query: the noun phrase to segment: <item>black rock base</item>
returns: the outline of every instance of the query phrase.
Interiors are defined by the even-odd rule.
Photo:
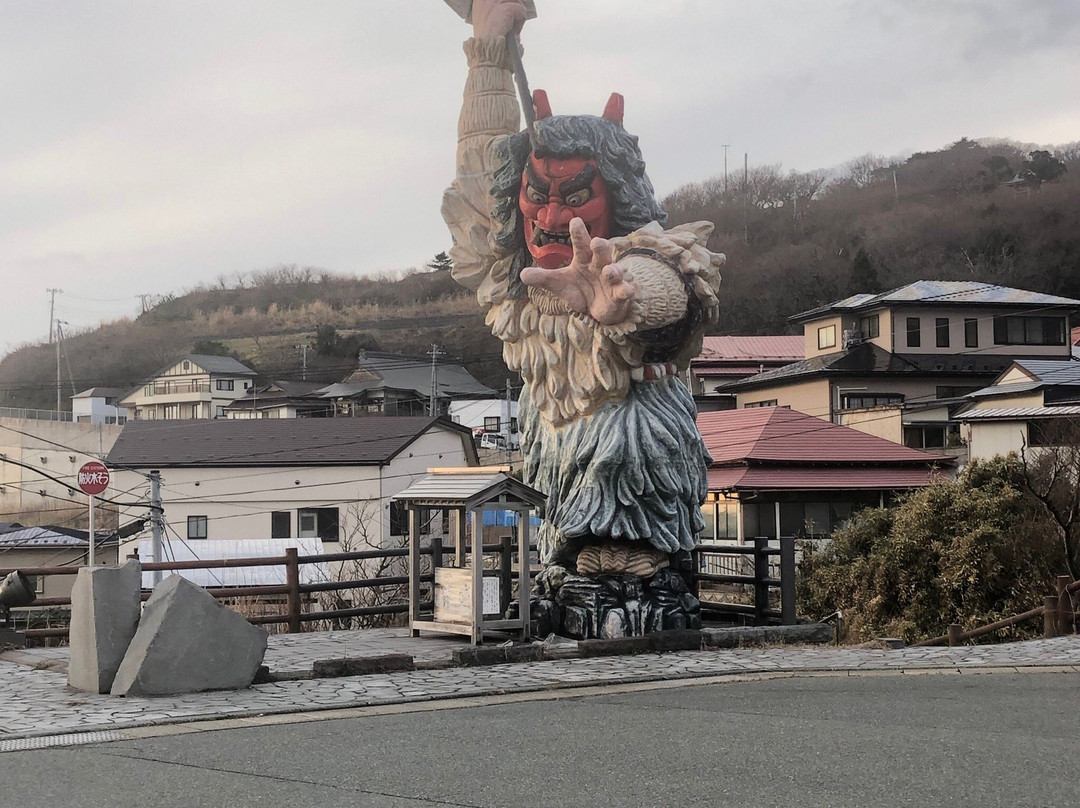
[[[557,566],[549,566],[537,577],[530,603],[531,628],[532,636],[541,638],[553,633],[578,640],[640,636],[663,630],[684,629],[701,629],[700,603],[690,591],[683,576],[672,568],[662,569],[647,580],[633,575],[601,575],[594,578],[576,574]],[[510,617],[516,617],[516,605],[511,608]]]

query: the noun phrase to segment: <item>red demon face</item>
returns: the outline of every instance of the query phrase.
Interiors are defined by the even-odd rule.
[[[595,161],[583,158],[538,158],[532,155],[525,167],[519,201],[524,220],[526,242],[536,264],[546,269],[555,269],[569,265],[574,254],[569,240],[569,224],[572,218],[581,217],[591,236],[609,238],[612,234],[610,198]]]

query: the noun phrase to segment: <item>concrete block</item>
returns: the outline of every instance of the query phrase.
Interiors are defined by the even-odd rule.
[[[368,675],[373,674],[415,670],[416,666],[412,655],[399,653],[357,657],[353,657],[319,660],[313,661],[313,673],[316,678],[325,678]]]
[[[489,647],[477,646],[478,647],[460,648],[452,650],[452,658],[455,664],[463,666],[481,666],[501,664],[507,661],[505,648],[500,646]]]
[[[579,641],[577,646],[581,657],[590,657],[637,654],[653,650],[653,638],[649,635],[644,636],[607,639],[591,639]]]
[[[68,669],[68,683],[72,688],[97,693],[109,693],[115,676],[139,624],[140,616],[141,564],[133,559],[120,566],[85,567],[79,570],[71,593],[70,658]]]
[[[111,691],[113,695],[163,695],[225,689],[240,689],[250,686],[262,662],[267,644],[267,632],[248,623],[242,616],[220,604],[203,589],[176,574],[158,584],[147,602],[137,631],[119,668]]]
[[[673,629],[655,633],[649,636],[654,650],[661,652],[668,651],[693,650],[701,650],[703,646],[703,638],[701,630],[683,629]]]

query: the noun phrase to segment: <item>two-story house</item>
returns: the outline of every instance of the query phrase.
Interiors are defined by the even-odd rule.
[[[987,385],[1016,358],[1067,360],[1071,356],[1070,320],[1080,301],[985,283],[965,281],[920,281],[880,294],[859,294],[795,315],[789,319],[803,327],[806,359],[723,386],[720,391],[736,393],[738,408],[784,406],[916,448],[933,449],[961,443],[956,411],[966,403],[964,396]]]
[[[212,419],[225,417],[225,409],[234,401],[247,395],[248,390],[254,383],[256,372],[231,357],[194,354],[185,354],[156,373],[153,377],[125,396],[119,404],[128,409],[136,420]]]
[[[321,383],[301,381],[275,380],[263,385],[252,385],[246,395],[225,407],[225,416],[230,419],[249,419],[314,418],[329,417],[333,415],[333,404],[320,396],[320,391],[326,386]]]
[[[94,387],[83,391],[71,397],[72,411],[72,420],[78,423],[111,424],[124,424],[128,417],[128,412],[124,407],[117,405],[124,396],[125,391],[117,388],[99,387]]]
[[[416,416],[429,413],[433,381],[436,388],[435,414],[446,414],[451,400],[499,398],[499,393],[477,381],[462,365],[439,360],[433,365],[431,360],[378,352],[360,352],[356,370],[341,382],[324,387],[319,393],[326,401],[332,402],[334,415],[347,417],[362,415]]]
[[[779,335],[745,336],[704,336],[700,354],[690,361],[688,378],[692,392],[698,400],[700,409],[731,408],[735,406],[734,396],[721,394],[720,389],[723,385],[801,360],[805,357],[802,335]]]

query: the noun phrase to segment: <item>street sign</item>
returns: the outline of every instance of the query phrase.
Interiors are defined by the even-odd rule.
[[[96,460],[84,464],[78,471],[77,480],[78,486],[84,493],[94,496],[102,494],[108,487],[110,482],[110,473],[106,466]]]

